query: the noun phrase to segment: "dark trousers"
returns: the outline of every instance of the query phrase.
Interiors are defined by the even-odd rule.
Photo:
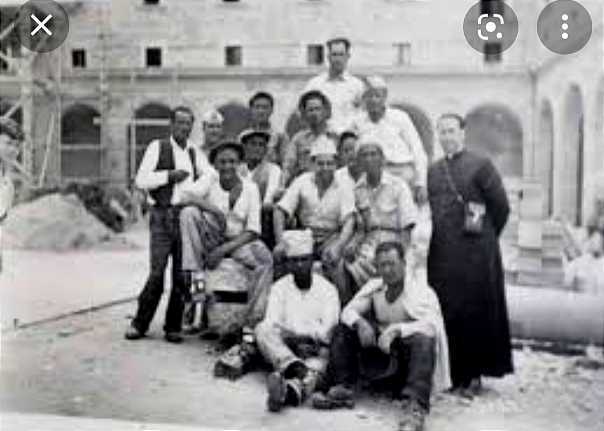
[[[182,250],[179,223],[179,208],[175,207],[164,208],[152,207],[150,213],[150,273],[146,283],[138,299],[138,309],[132,325],[142,333],[147,331],[159,304],[164,288],[164,273],[170,256],[172,256],[172,286],[166,313],[164,327],[164,332],[177,332],[181,331],[184,305],[183,297],[186,293],[186,285],[182,265]]]
[[[329,387],[338,384],[354,386],[362,375],[366,378],[382,387],[392,390],[394,395],[407,399],[413,399],[425,408],[429,409],[433,375],[435,364],[435,342],[433,338],[418,334],[403,338],[397,338],[392,342],[390,355],[386,355],[376,347],[362,348],[356,331],[343,324],[338,324],[335,328],[330,346],[329,360],[326,373],[326,382]]]

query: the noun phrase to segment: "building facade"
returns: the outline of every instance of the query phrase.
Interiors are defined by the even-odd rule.
[[[87,2],[64,2],[70,14],[70,31],[66,42],[53,53],[36,56],[31,75],[10,80],[15,71],[3,70],[0,92],[5,111],[16,100],[27,101],[33,113],[15,112],[31,118],[31,169],[35,177],[44,172],[44,184],[86,179],[99,179],[130,186],[141,154],[149,140],[166,132],[169,108],[177,104],[190,104],[198,118],[209,108],[219,107],[226,116],[228,132],[235,133],[245,124],[247,98],[257,90],[267,90],[275,96],[274,126],[291,131],[295,128],[297,99],[308,78],[325,69],[325,40],[341,35],[352,40],[350,68],[355,75],[381,74],[389,85],[390,103],[410,113],[430,154],[434,151],[434,120],[444,111],[454,111],[468,116],[468,145],[489,155],[507,179],[535,179],[544,185],[544,215],[561,215],[578,222],[584,220],[591,209],[597,176],[604,166],[603,130],[604,78],[602,19],[602,0],[583,0],[595,23],[591,40],[578,54],[555,56],[542,46],[536,34],[536,20],[546,0],[507,0],[518,16],[520,29],[516,42],[498,61],[488,62],[467,44],[462,31],[463,19],[473,0],[108,0]],[[47,79],[54,83],[50,88],[33,83],[28,91],[20,84]],[[200,122],[195,125],[194,139],[200,140]]]

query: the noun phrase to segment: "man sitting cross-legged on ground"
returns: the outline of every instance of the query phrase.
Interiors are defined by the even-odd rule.
[[[446,390],[450,385],[447,339],[438,299],[422,277],[412,271],[406,271],[404,250],[399,242],[386,242],[379,245],[376,251],[376,264],[380,278],[371,279],[343,310],[340,324],[335,328],[331,342],[329,363],[326,374],[326,386],[331,386],[326,394],[317,393],[313,397],[313,406],[320,408],[331,408],[354,397],[354,388],[360,375],[391,390],[394,396],[403,398],[403,409],[399,430],[416,431],[423,429],[424,417],[429,410],[431,390]]]
[[[272,285],[264,320],[255,328],[258,349],[275,370],[268,378],[268,409],[273,412],[279,411],[284,405],[300,405],[313,390],[319,376],[325,368],[331,333],[338,321],[340,306],[337,290],[332,284],[320,275],[312,272],[313,256],[313,239],[311,231],[287,231],[282,234],[286,250],[289,274],[281,278]]]

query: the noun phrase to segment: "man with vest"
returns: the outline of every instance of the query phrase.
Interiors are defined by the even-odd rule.
[[[178,106],[171,113],[171,136],[167,139],[154,140],[148,145],[142,160],[135,180],[136,186],[149,192],[151,202],[150,221],[150,273],[146,283],[139,296],[137,312],[125,334],[125,338],[131,340],[142,338],[147,331],[160,301],[164,287],[164,273],[169,257],[172,256],[172,269],[171,290],[165,318],[164,330],[166,342],[178,343],[182,341],[181,331],[186,283],[181,263],[182,259],[181,240],[179,225],[179,216],[184,190],[194,182],[204,169],[202,160],[193,143],[188,140],[194,123],[194,116],[190,107]]]

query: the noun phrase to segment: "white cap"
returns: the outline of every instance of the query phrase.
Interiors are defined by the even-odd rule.
[[[385,81],[383,77],[377,75],[374,75],[366,77],[366,80],[368,88],[375,89],[387,89],[387,86]]]
[[[312,255],[313,251],[313,245],[314,245],[312,232],[309,228],[305,230],[288,230],[283,232],[282,240],[285,245],[286,253],[288,257],[294,257]]]
[[[361,137],[358,141],[356,147],[357,154],[361,148],[368,146],[374,146],[379,148],[383,153],[382,143],[380,138],[377,133],[370,133]]]
[[[204,114],[202,118],[202,122],[205,124],[217,124],[215,123],[221,124],[225,121],[222,115],[219,111],[215,109],[211,109]]]
[[[320,135],[312,144],[310,156],[313,157],[320,155],[330,155],[337,156],[337,151],[335,142],[331,139],[324,135]]]

